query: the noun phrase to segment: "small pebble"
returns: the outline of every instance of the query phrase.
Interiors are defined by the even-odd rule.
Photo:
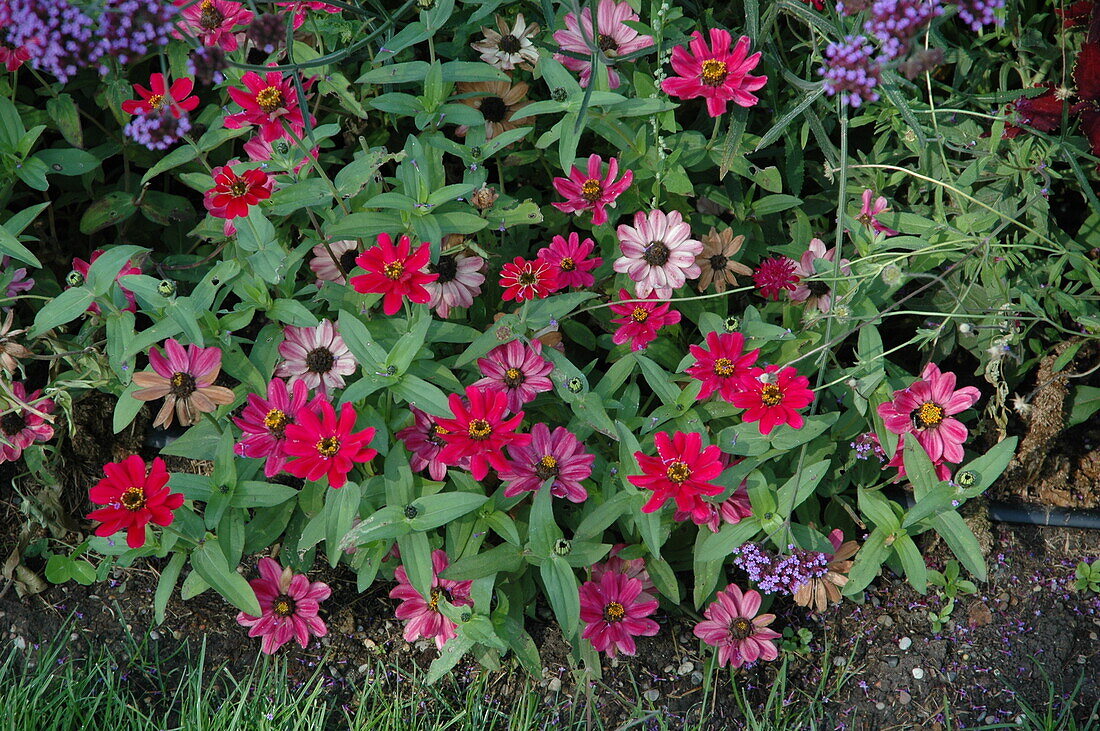
[[[562,683],[561,679],[556,677],[550,679],[547,685],[547,689],[551,692],[555,693],[560,692],[562,687]]]
[[[13,643],[17,649],[21,650],[25,650],[26,646],[26,640],[22,637],[16,637],[13,641]]]
[[[908,649],[912,644],[912,639],[908,637],[904,637],[898,642],[899,649],[904,651]]]
[[[160,639],[161,637],[160,633],[155,630],[151,630],[149,634],[150,639],[155,641]]]
[[[911,670],[912,674],[914,678],[918,680],[923,679],[924,675],[924,670],[918,667]]]
[[[833,662],[834,666],[839,667],[843,667],[846,663],[846,658],[841,656],[833,657]]]
[[[885,710],[886,706],[885,703],[880,701],[875,704],[876,709],[880,711]]]
[[[898,666],[899,662],[899,658],[896,656],[886,656],[886,662],[889,667],[893,668]]]
[[[883,615],[878,618],[877,623],[885,627],[889,627],[894,624],[894,620],[888,615]]]
[[[653,702],[657,701],[660,696],[660,692],[656,689],[649,689],[643,693],[643,697],[648,701]]]
[[[694,665],[691,661],[686,661],[677,668],[676,674],[681,676],[686,675],[690,673],[694,670]]]
[[[899,692],[899,700],[903,705],[911,702],[912,698],[911,694],[904,690]]]

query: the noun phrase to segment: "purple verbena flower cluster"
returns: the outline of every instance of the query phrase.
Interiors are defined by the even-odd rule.
[[[160,109],[146,114],[140,114],[134,117],[124,128],[124,133],[133,140],[152,150],[166,150],[179,141],[180,137],[188,132],[191,127],[188,116],[182,113],[178,119],[167,106]]]
[[[825,52],[825,65],[817,70],[824,78],[824,88],[829,97],[839,93],[843,102],[851,107],[860,107],[863,103],[878,101],[879,95],[876,89],[881,82],[881,68],[877,60],[873,58],[873,48],[864,36],[847,36],[842,43],[830,43]]]
[[[1004,0],[957,0],[959,18],[975,32],[980,31],[984,25],[1003,25],[1004,20],[996,16],[996,11],[1004,7]]]
[[[787,555],[774,555],[754,543],[746,543],[734,552],[734,563],[745,571],[753,582],[764,592],[770,594],[793,594],[804,584],[811,580],[825,575],[828,571],[829,556],[824,553],[789,546],[791,553]]]
[[[114,56],[120,64],[126,64],[138,57],[168,43],[173,27],[172,22],[179,10],[164,0],[108,0],[100,17],[99,33],[101,56]]]
[[[856,459],[863,460],[867,460],[873,455],[877,457],[880,462],[884,462],[886,458],[885,452],[881,446],[877,437],[873,432],[869,432],[858,435],[854,441],[850,442],[850,446],[855,452]]]
[[[864,25],[864,30],[878,39],[882,45],[881,50],[884,60],[891,60],[902,55],[908,50],[911,39],[935,17],[943,13],[944,9],[939,0],[875,0],[870,9],[870,16]]]
[[[225,57],[225,53],[219,45],[192,50],[187,61],[187,67],[188,73],[201,83],[208,85],[219,84],[225,81],[223,71],[228,65]]]

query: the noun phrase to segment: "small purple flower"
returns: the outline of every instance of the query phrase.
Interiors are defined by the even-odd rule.
[[[173,21],[178,11],[172,3],[165,0],[107,0],[99,15],[99,53],[100,57],[113,56],[122,66],[146,54],[168,44],[173,28]],[[101,72],[106,73],[108,69],[101,63]]]
[[[882,45],[883,60],[891,60],[904,54],[908,48],[911,40],[932,18],[942,14],[944,10],[939,0],[875,0],[870,9],[870,16],[863,26],[866,33],[876,36]]]
[[[166,150],[175,144],[190,131],[191,125],[188,116],[182,113],[177,118],[169,107],[164,107],[146,114],[138,115],[124,127],[124,133],[133,140],[152,150]]]
[[[843,43],[830,43],[825,52],[825,65],[818,69],[818,73],[824,77],[824,87],[827,94],[833,96],[840,93],[842,102],[850,106],[858,108],[864,103],[877,101],[880,97],[876,89],[881,81],[881,68],[877,60],[872,58],[873,50],[870,44],[864,36],[846,36]]]
[[[957,0],[959,18],[975,32],[980,31],[984,25],[1004,25],[1004,19],[997,17],[996,12],[1004,7],[1004,0]]]

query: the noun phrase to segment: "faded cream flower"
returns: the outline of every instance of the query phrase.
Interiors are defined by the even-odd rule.
[[[10,309],[0,329],[0,367],[9,373],[14,373],[18,366],[19,359],[30,357],[32,353],[22,345],[11,339],[26,332],[25,329],[12,330],[14,311]]]
[[[502,81],[496,82],[457,83],[458,94],[476,94],[459,100],[464,104],[479,110],[485,120],[485,138],[488,140],[501,133],[519,126],[511,121],[512,114],[528,104],[526,97],[529,88],[526,83],[521,82],[514,85]],[[468,125],[462,125],[455,130],[458,135],[464,137],[468,129]]]
[[[696,258],[696,264],[700,267],[701,273],[698,283],[699,291],[706,291],[713,281],[716,292],[723,293],[728,286],[736,285],[736,274],[752,276],[752,269],[732,258],[739,252],[744,242],[744,235],[734,236],[731,229],[727,228],[718,234],[713,226],[710,232],[701,238],[703,248]]]
[[[841,599],[841,590],[849,580],[848,574],[853,563],[851,559],[859,549],[858,543],[854,541],[843,542],[842,532],[836,528],[828,537],[834,548],[834,552],[827,565],[827,572],[819,577],[812,578],[801,586],[793,596],[797,605],[807,607],[818,612],[823,612],[830,603],[838,603]]]
[[[517,67],[529,70],[533,69],[538,60],[538,52],[530,39],[540,31],[537,24],[526,24],[523,14],[517,14],[514,25],[510,31],[504,18],[496,16],[498,31],[488,28],[482,28],[484,39],[470,46],[480,53],[482,61],[503,70],[510,71]]]

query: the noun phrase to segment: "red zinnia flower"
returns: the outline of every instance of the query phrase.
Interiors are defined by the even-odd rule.
[[[658,455],[654,457],[636,451],[635,455],[643,474],[628,476],[629,481],[640,488],[652,490],[654,494],[643,507],[641,512],[650,513],[659,510],[669,498],[674,499],[677,508],[705,520],[710,514],[710,506],[702,499],[703,495],[717,495],[724,490],[723,486],[709,482],[723,472],[719,446],[713,445],[703,448],[701,433],[684,433],[678,431],[671,438],[666,431],[655,434],[655,445]]]
[[[389,594],[391,598],[400,599],[401,603],[396,610],[396,618],[405,622],[404,637],[409,643],[421,638],[434,640],[438,649],[442,650],[445,644],[456,636],[457,625],[441,612],[439,605],[441,599],[456,607],[474,605],[470,594],[473,582],[469,580],[461,581],[441,578],[440,574],[449,566],[449,559],[443,550],[436,549],[432,553],[432,579],[428,597],[424,597],[410,583],[404,565],[397,567],[394,572],[394,577],[398,584]]]
[[[547,262],[555,269],[559,288],[571,287],[580,288],[594,286],[595,279],[591,272],[602,264],[602,257],[589,257],[594,248],[594,242],[589,238],[581,240],[576,232],[572,232],[567,239],[559,235],[554,236],[551,244],[539,250],[537,256],[539,260]]]
[[[318,403],[319,414],[306,407],[298,412],[298,423],[287,425],[285,429],[286,440],[284,448],[286,454],[295,458],[286,465],[286,472],[315,482],[327,474],[331,488],[342,488],[346,483],[348,474],[356,463],[365,463],[377,455],[377,451],[368,446],[376,431],[374,427],[369,427],[357,432],[353,431],[357,415],[353,406],[349,403],[342,404],[338,419],[330,401],[323,400]]]
[[[240,417],[231,418],[243,430],[242,439],[235,446],[235,452],[240,456],[250,458],[266,458],[264,473],[269,478],[279,474],[285,466],[288,457],[284,451],[286,427],[294,423],[300,411],[307,407],[309,388],[303,379],[294,380],[292,387],[279,378],[273,378],[268,385],[266,399],[257,394],[249,394],[247,404]],[[314,405],[322,397],[316,396]]]
[[[211,215],[226,220],[225,231],[227,236],[235,233],[235,228],[231,223],[234,218],[248,216],[250,207],[270,197],[274,180],[265,172],[259,169],[251,169],[238,176],[232,168],[240,161],[230,160],[226,165],[214,168],[212,172],[215,186],[204,194],[204,205]]]
[[[795,272],[795,261],[782,255],[763,260],[753,274],[753,279],[761,296],[778,302],[780,292],[784,290],[793,291],[800,279]]]
[[[95,535],[108,538],[124,528],[127,532],[127,545],[131,548],[139,548],[146,543],[146,526],[150,521],[161,526],[171,525],[174,518],[173,511],[181,506],[184,500],[183,493],[170,493],[168,486],[169,476],[164,461],[158,457],[153,460],[150,472],[146,475],[146,464],[140,456],[132,455],[121,462],[105,464],[103,468],[106,476],[89,490],[89,498],[94,504],[107,506],[89,513],[87,519],[103,522],[95,531]]]
[[[568,178],[559,177],[553,178],[553,185],[556,191],[568,200],[551,204],[563,212],[580,214],[583,210],[592,210],[592,225],[601,225],[607,222],[608,216],[605,210],[606,206],[615,207],[615,201],[630,185],[633,179],[633,172],[629,170],[625,171],[621,180],[615,181],[618,171],[618,160],[614,157],[609,158],[607,176],[601,175],[602,159],[600,155],[593,154],[588,158],[587,175],[576,166],[572,166]]]
[[[501,392],[485,390],[470,385],[466,390],[467,405],[459,394],[451,394],[448,399],[450,409],[456,418],[439,418],[436,424],[444,430],[440,435],[446,445],[437,458],[447,465],[456,465],[465,458],[470,458],[470,471],[476,481],[486,478],[490,464],[499,471],[508,471],[509,465],[503,451],[506,445],[525,446],[531,441],[531,435],[514,433],[521,423],[524,415],[522,410],[506,420],[502,419],[507,410],[507,395]]]
[[[134,84],[134,90],[140,99],[122,101],[121,109],[130,114],[146,114],[167,105],[173,117],[180,118],[182,113],[193,111],[199,104],[199,98],[190,96],[193,88],[193,81],[189,78],[177,79],[168,87],[164,73],[153,73],[150,77],[149,90],[139,84]]]
[[[710,42],[709,47],[700,31],[694,31],[689,51],[679,45],[672,50],[671,63],[678,76],[663,80],[662,89],[668,94],[683,99],[705,97],[709,115],[714,118],[724,113],[730,100],[743,107],[751,107],[760,100],[751,93],[766,85],[767,77],[747,74],[760,62],[761,52],[747,55],[751,40],[746,36],[741,36],[731,52],[730,47],[732,37],[728,31],[715,28],[709,31]]]
[[[297,91],[292,77],[284,77],[281,72],[271,71],[262,76],[254,71],[248,71],[240,79],[248,91],[231,86],[228,91],[231,97],[243,110],[239,113],[227,115],[224,121],[225,128],[236,129],[248,125],[259,126],[261,139],[270,142],[289,136],[283,126],[284,121],[296,137],[300,139],[304,132],[304,122]],[[303,80],[303,88],[308,89],[314,79]]]
[[[696,363],[685,371],[690,375],[704,384],[697,399],[704,400],[717,390],[724,400],[731,402],[734,395],[741,391],[740,377],[749,373],[759,356],[759,348],[744,353],[744,336],[740,333],[725,333],[709,332],[706,338],[706,344],[709,349],[695,345],[689,346],[689,351],[696,359]]]
[[[120,278],[129,275],[139,275],[143,272],[139,267],[135,266],[133,260],[129,260],[119,271],[115,278],[116,283],[126,299],[127,305],[121,309],[132,312],[136,312],[137,306],[135,294],[120,283]],[[103,248],[91,252],[88,262],[76,256],[72,263],[72,269],[86,278],[91,267],[104,252]],[[98,303],[94,302],[88,306],[87,311],[98,314],[102,311]]]
[[[610,305],[611,311],[624,317],[612,319],[610,322],[621,325],[612,337],[614,344],[622,344],[630,340],[631,351],[643,350],[650,342],[656,339],[657,331],[664,326],[678,323],[681,318],[680,312],[670,309],[669,303],[659,301],[656,294],[651,292],[646,301],[628,301],[640,299],[633,297],[626,289],[620,289],[619,296],[621,303]]]
[[[552,265],[545,260],[539,259],[528,261],[520,257],[516,257],[513,261],[505,264],[501,270],[500,285],[506,289],[502,297],[506,301],[515,300],[519,302],[527,300],[545,298],[558,288],[556,273]]]
[[[424,242],[415,252],[411,252],[411,243],[408,236],[401,236],[396,247],[388,233],[378,235],[377,244],[356,258],[356,263],[368,273],[350,278],[352,286],[359,293],[384,293],[383,310],[386,315],[396,314],[401,308],[403,298],[407,297],[412,302],[423,305],[431,300],[431,293],[423,286],[438,279],[439,274],[424,271],[430,259],[430,245]]]
[[[781,369],[779,365],[769,365],[763,369],[755,368],[741,379],[741,391],[733,395],[730,401],[734,406],[747,409],[742,418],[744,422],[759,421],[760,434],[768,435],[776,425],[785,423],[796,429],[803,427],[804,419],[796,410],[808,406],[814,399],[813,391],[809,389],[809,378],[797,374],[796,368],[788,366]]]
[[[30,59],[30,53],[27,47],[23,46],[14,46],[4,41],[0,40],[0,65],[4,66],[8,72],[13,72],[22,66],[23,63]]]

